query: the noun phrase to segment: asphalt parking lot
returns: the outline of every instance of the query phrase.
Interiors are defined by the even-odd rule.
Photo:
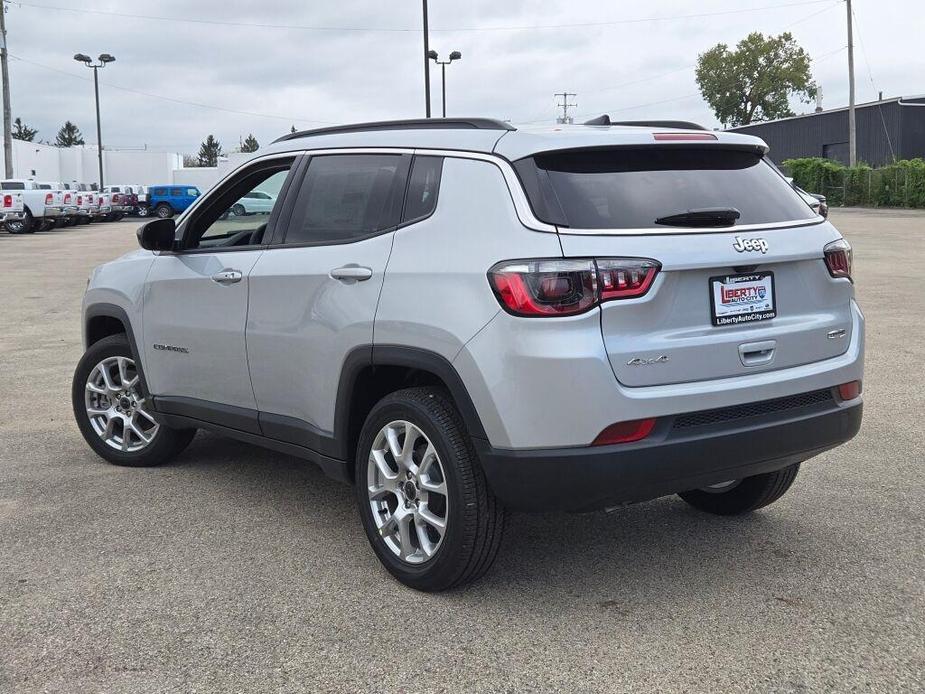
[[[925,288],[925,212],[835,210],[831,217],[854,246],[858,292],[868,320],[865,422],[857,439],[806,464],[791,491],[773,506],[742,520],[702,516],[674,497],[625,508],[611,514],[512,516],[499,559],[488,577],[468,589],[441,595],[423,595],[400,586],[381,569],[363,536],[350,489],[327,479],[308,463],[202,432],[176,463],[149,471],[109,466],[90,452],[71,419],[69,379],[81,352],[78,307],[90,268],[135,247],[135,221],[0,238],[0,692],[260,692],[325,691],[449,692],[594,691],[922,691],[925,674],[925,375]]]

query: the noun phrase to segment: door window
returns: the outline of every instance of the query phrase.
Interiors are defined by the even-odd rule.
[[[326,155],[312,157],[298,196],[284,244],[328,244],[347,243],[374,235],[397,226],[400,220],[402,201],[410,160],[409,156],[397,154],[352,154],[348,155]]]
[[[265,241],[266,229],[270,216],[279,203],[279,194],[292,166],[294,158],[288,158],[269,163],[262,163],[243,173],[205,201],[204,205],[190,221],[185,233],[185,249],[195,249],[234,247],[262,245]],[[240,202],[249,198],[256,190],[265,193],[272,202],[261,206],[259,211]]]

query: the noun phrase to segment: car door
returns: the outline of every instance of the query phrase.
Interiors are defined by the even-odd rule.
[[[282,186],[290,176],[295,157],[290,155],[257,161],[220,186],[199,204],[178,227],[179,251],[159,254],[153,263],[146,282],[143,313],[143,329],[148,383],[159,411],[173,412],[256,432],[256,403],[250,381],[245,343],[245,325],[248,307],[249,275],[272,233],[278,214],[268,217],[236,217],[225,212],[246,192],[271,180]]]
[[[348,353],[357,346],[371,346],[376,306],[391,248],[394,229],[398,226],[411,157],[408,152],[313,155],[309,160],[285,228],[280,226],[270,247],[257,261],[250,276],[250,307],[247,323],[248,356],[262,431],[266,436],[307,447],[325,454],[335,454],[333,436],[334,411],[341,367]]]

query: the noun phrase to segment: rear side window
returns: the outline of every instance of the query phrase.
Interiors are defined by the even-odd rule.
[[[21,182],[2,182],[0,186],[4,190],[25,190],[25,184]]]
[[[284,243],[289,244],[315,243],[320,244],[344,243],[364,238],[397,226],[399,222],[410,157],[390,154],[357,154],[353,155],[325,155],[312,157],[300,189]]]
[[[155,188],[153,194],[157,196],[166,196],[168,191],[164,188]]]
[[[409,179],[402,222],[411,222],[425,218],[432,214],[436,206],[442,170],[443,158],[431,156],[415,156],[411,174]]]
[[[557,152],[532,156],[514,163],[535,213],[542,221],[579,229],[665,229],[670,227],[656,223],[656,219],[705,208],[734,208],[740,215],[735,225],[763,224],[812,219],[816,216],[779,174],[758,154],[752,151],[715,148],[657,148],[649,147]]]

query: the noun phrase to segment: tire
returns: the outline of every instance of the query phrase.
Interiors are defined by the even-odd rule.
[[[150,208],[146,205],[141,205],[136,209],[136,213],[138,217],[148,217],[150,214]]]
[[[243,216],[246,214],[246,210],[243,205],[239,203],[235,203],[231,208],[231,212],[236,216]]]
[[[175,429],[155,424],[148,414],[142,416],[140,412],[148,412],[148,395],[142,391],[140,372],[136,371],[129,343],[124,333],[102,339],[90,346],[77,365],[72,382],[72,404],[76,422],[85,440],[98,455],[115,465],[135,467],[150,467],[168,462],[183,450],[193,439],[197,429]],[[111,444],[96,427],[102,428],[110,419],[114,420]],[[100,393],[116,393],[114,389],[105,386],[107,381],[128,395],[118,399],[113,395],[106,395],[106,401],[100,402]],[[127,419],[131,419],[134,429],[151,437],[145,439],[122,426]],[[92,418],[88,408],[92,405],[98,411],[112,413],[112,417],[103,415]],[[136,400],[128,409],[116,412],[113,408],[131,401]],[[107,363],[108,379],[103,379],[99,367]],[[97,390],[90,390],[91,377]],[[132,383],[136,385],[126,388],[122,386]]]
[[[738,481],[726,491],[715,488],[700,489],[678,493],[681,498],[699,510],[716,515],[740,515],[760,509],[774,502],[786,493],[793,483],[801,465],[798,463],[777,471],[748,477]]]
[[[384,566],[397,580],[414,589],[431,592],[454,588],[477,580],[491,567],[501,543],[506,513],[490,490],[460,415],[444,390],[430,387],[419,387],[399,391],[385,397],[373,407],[360,433],[356,461],[356,492],[361,519],[371,547]],[[389,452],[380,453],[381,459],[394,478],[384,476],[376,462],[370,462],[374,446],[388,448],[386,430],[392,427],[396,432],[395,441],[404,444],[410,427],[415,437],[410,456],[418,471],[416,478]],[[443,521],[444,531],[437,541],[438,529],[418,519],[428,512],[429,517]],[[399,513],[407,514],[406,533],[400,532],[401,523],[395,520]],[[370,488],[379,487],[380,500],[371,501]],[[431,443],[437,457],[422,456]],[[409,483],[413,488],[409,496],[404,490]],[[443,494],[436,491],[442,480]],[[390,480],[393,491],[385,491]],[[382,533],[380,527],[392,530]]]
[[[55,220],[51,219],[44,219],[32,228],[36,229],[35,230],[44,232],[53,229],[56,225]]]
[[[18,221],[8,222],[5,225],[7,231],[11,234],[20,234],[31,233],[35,230],[33,228],[35,221],[31,213],[28,209],[25,209],[23,219]]]
[[[160,203],[155,207],[154,213],[157,217],[162,218],[168,218],[173,216],[173,210],[169,204],[165,203]]]

